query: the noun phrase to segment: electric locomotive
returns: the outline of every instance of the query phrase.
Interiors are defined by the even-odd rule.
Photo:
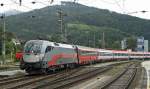
[[[23,59],[20,65],[21,69],[25,69],[27,73],[41,72],[45,72],[53,71],[60,68],[71,67],[76,66],[74,65],[78,64],[77,51],[75,46],[66,44],[62,44],[48,41],[42,40],[31,40],[26,43],[24,48]]]

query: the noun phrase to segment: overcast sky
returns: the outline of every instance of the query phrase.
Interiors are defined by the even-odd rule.
[[[108,10],[113,11],[124,14],[129,14],[130,12],[130,15],[139,17],[141,18],[150,19],[150,0],[76,0],[76,2],[89,6],[91,6],[103,9],[110,9]],[[60,1],[75,1],[73,0],[54,0],[54,1],[51,5],[50,2],[52,0],[22,0],[22,6],[18,6],[20,5],[16,3],[19,3],[19,0],[0,0],[0,4],[4,4],[5,5],[0,7],[0,12],[4,12],[10,10],[10,9],[14,9],[22,11],[29,11],[29,10],[41,8],[49,5],[51,6],[52,5],[59,4]],[[149,11],[145,13],[139,12],[143,10],[147,11]],[[38,3],[34,4],[31,4],[33,3],[30,3],[34,1]],[[138,12],[136,13],[131,13],[133,12]]]

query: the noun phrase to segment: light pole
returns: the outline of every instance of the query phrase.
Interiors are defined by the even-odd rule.
[[[105,33],[103,31],[102,38],[102,48],[105,48]]]
[[[5,45],[6,47],[5,42],[5,36],[6,26],[5,19],[5,15],[4,13],[1,17],[1,18],[3,21],[3,28],[2,32],[3,30],[2,35],[2,61],[3,65],[5,63],[6,53]]]

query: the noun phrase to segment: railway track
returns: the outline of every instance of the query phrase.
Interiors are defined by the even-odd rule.
[[[17,77],[8,78],[0,80],[0,86],[11,84],[17,82],[28,80],[32,78],[33,78],[33,79],[37,77],[38,76],[15,76]],[[39,77],[40,77],[40,76],[39,75]]]
[[[57,75],[57,77],[68,76],[70,74],[74,73],[78,71],[78,67],[77,69],[71,70],[66,70],[55,74],[45,75],[30,76],[26,76],[22,77],[19,78],[19,77],[15,79],[16,78],[14,78],[10,80],[5,80],[0,83],[2,83],[1,88],[4,89],[15,89],[19,88],[28,89],[30,88],[26,88],[23,86],[27,86],[36,82],[42,81],[48,79],[55,78]]]
[[[104,86],[100,86],[95,89],[128,89],[137,72],[137,65],[139,64],[132,64],[119,74],[117,75],[108,82],[105,83]]]
[[[112,66],[123,64],[125,63],[116,63],[118,64],[113,64],[106,67],[90,67],[92,68],[86,67],[80,67],[75,69],[62,71],[55,74],[47,75],[30,76],[25,76],[21,77],[21,76],[9,78],[5,78],[2,80],[0,80],[0,83],[1,89],[63,89],[61,88],[67,89],[64,87],[66,87],[71,84],[75,84],[82,81],[83,80],[89,79],[90,78],[96,75],[108,70],[112,68]]]
[[[98,68],[94,70],[80,75],[72,76],[74,77],[69,77],[65,79],[57,81],[53,83],[49,83],[49,85],[42,87],[38,87],[38,89],[70,89],[68,88],[72,86],[69,85],[74,85],[82,82],[87,80],[88,79],[89,79],[96,76],[97,75],[101,74],[107,71],[108,71],[114,67],[112,66],[120,65],[121,64],[125,64],[123,63],[119,63],[117,64],[113,64],[106,67],[95,67]]]
[[[8,76],[0,79],[0,86],[2,82],[6,82],[7,81],[16,79],[24,77],[25,76],[14,76],[8,77]]]
[[[49,86],[43,87],[40,89],[44,88],[45,89],[50,89],[48,88],[55,89],[62,89],[68,87],[68,86],[82,81],[90,78],[97,75],[98,74],[99,74],[110,69],[110,67],[104,67],[106,68],[102,68],[94,70],[90,72],[75,76],[71,77],[58,81],[54,83]]]
[[[57,81],[62,81],[66,79],[66,78],[70,78],[75,76],[78,75],[89,72],[89,71],[96,70],[94,68],[91,70],[87,69],[89,68],[83,68],[83,67],[73,72],[64,74],[60,76],[56,76],[52,78],[48,78],[42,81],[37,81],[29,85],[20,87],[19,89],[40,89],[38,88],[46,89],[42,87],[44,87],[48,85],[49,85],[59,82]]]
[[[8,75],[0,75],[0,80],[4,78],[8,77]]]
[[[18,89],[62,89],[64,87],[66,89],[66,86],[77,83],[90,78],[96,75],[108,70],[112,68],[112,66],[120,65],[121,64],[125,64],[123,63],[118,63],[110,65],[109,65],[106,67],[87,67],[81,70],[81,69],[76,72],[76,73],[71,74],[67,76],[63,76],[59,77],[51,78],[41,81],[38,81],[31,84],[23,87],[23,86],[20,88]]]

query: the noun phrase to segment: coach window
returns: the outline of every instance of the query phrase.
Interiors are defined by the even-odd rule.
[[[81,55],[86,55],[86,51],[81,51]]]

